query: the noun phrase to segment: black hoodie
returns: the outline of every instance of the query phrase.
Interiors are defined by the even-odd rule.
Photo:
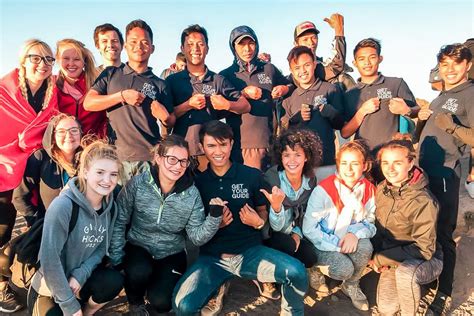
[[[58,196],[60,192],[67,182],[69,178],[72,178],[76,174],[67,174],[65,170],[53,159],[51,150],[54,133],[54,129],[53,122],[50,122],[43,136],[43,149],[37,150],[29,157],[23,178],[21,184],[13,191],[13,203],[18,213],[24,216],[29,226],[32,224],[35,219],[44,217],[45,211],[49,206],[54,198]],[[79,152],[76,156],[76,166],[79,158]]]
[[[232,65],[219,73],[227,78],[237,89],[241,91],[248,86],[255,86],[262,89],[262,96],[259,100],[247,99],[251,106],[250,113],[239,115],[232,115],[225,120],[232,127],[234,135],[234,144],[235,148],[268,148],[273,128],[273,110],[275,105],[271,95],[272,89],[276,86],[289,84],[290,82],[273,64],[263,62],[257,58],[259,49],[258,39],[254,31],[249,26],[240,26],[233,29],[230,35],[229,41],[229,45],[234,57],[234,61]],[[237,56],[234,45],[235,40],[242,35],[247,35],[255,40],[256,46],[255,53],[253,59],[247,64]]]

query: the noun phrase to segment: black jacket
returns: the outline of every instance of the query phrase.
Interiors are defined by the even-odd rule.
[[[76,175],[74,174],[69,174],[65,176],[65,171],[52,157],[51,151],[54,134],[53,124],[51,122],[47,128],[43,137],[43,149],[37,150],[29,157],[22,181],[18,187],[14,190],[12,201],[17,211],[20,215],[24,216],[30,227],[35,219],[44,217],[45,212],[54,198],[58,196],[60,192],[67,182],[67,179]],[[79,151],[76,155],[76,162],[78,161]]]

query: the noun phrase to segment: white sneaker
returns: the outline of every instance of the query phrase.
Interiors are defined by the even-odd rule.
[[[354,306],[355,307],[359,310],[366,311],[369,309],[369,306],[367,298],[360,288],[359,284],[358,282],[350,284],[344,282],[341,287],[342,292],[350,298]]]
[[[470,197],[474,199],[474,181],[471,182],[465,181],[465,187]]]

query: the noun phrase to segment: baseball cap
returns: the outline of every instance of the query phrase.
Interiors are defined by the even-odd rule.
[[[439,75],[439,68],[437,64],[433,69],[431,69],[429,77],[429,83],[434,83],[442,81]]]
[[[247,37],[252,39],[255,43],[256,42],[255,38],[249,34],[243,34],[241,35],[235,39],[234,44],[235,46],[235,44],[239,44],[243,39]]]
[[[309,21],[306,21],[299,24],[295,27],[294,34],[294,40],[295,40],[303,33],[307,31],[313,31],[317,34],[321,33],[320,32],[316,27],[315,24]]]

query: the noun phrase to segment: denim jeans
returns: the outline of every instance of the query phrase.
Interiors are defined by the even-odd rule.
[[[259,245],[250,248],[240,254],[227,258],[223,258],[201,255],[182,277],[175,288],[173,296],[173,309],[177,315],[196,315],[224,282],[234,277],[238,277],[252,280],[256,279],[262,282],[276,282],[282,285],[281,315],[304,315],[303,299],[308,286],[308,282],[305,268],[303,264],[295,258],[273,249]]]

